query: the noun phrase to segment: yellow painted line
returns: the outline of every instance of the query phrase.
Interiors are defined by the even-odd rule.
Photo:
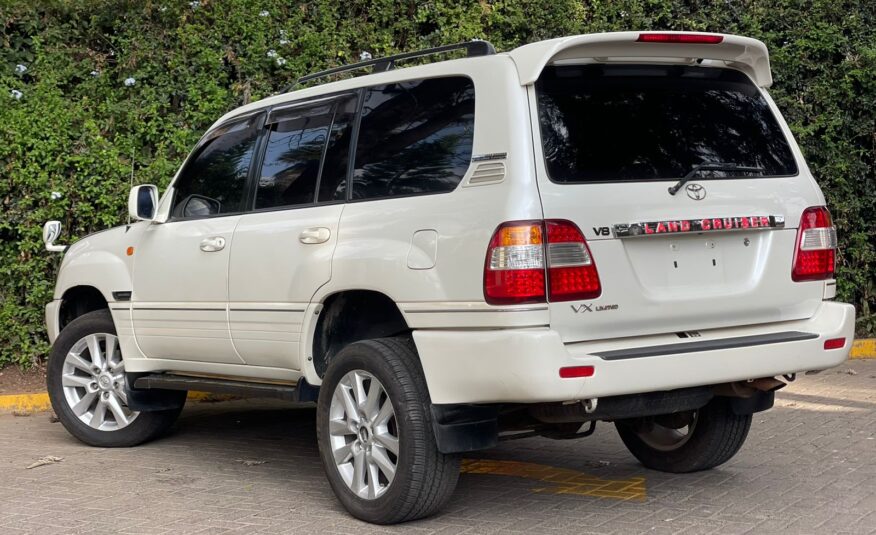
[[[522,478],[550,484],[552,486],[535,488],[532,492],[554,494],[568,494],[629,501],[646,501],[645,477],[616,480],[604,479],[574,470],[534,463],[481,459],[463,459],[461,473],[497,475]]]
[[[851,350],[850,358],[855,359],[871,359],[876,358],[876,339],[871,338],[869,339],[859,339],[854,341]]]
[[[52,408],[47,392],[36,393],[5,395],[0,395],[0,413],[28,414],[48,411]],[[222,395],[193,391],[188,393],[187,399],[193,401],[213,402],[233,400],[238,398],[228,395]]]

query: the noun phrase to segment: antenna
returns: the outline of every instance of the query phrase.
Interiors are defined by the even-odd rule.
[[[135,152],[135,148],[136,147],[132,146],[131,159],[131,171],[129,183],[129,191],[133,188],[134,176],[134,166]],[[131,225],[131,218],[129,210],[127,218],[127,225]]]

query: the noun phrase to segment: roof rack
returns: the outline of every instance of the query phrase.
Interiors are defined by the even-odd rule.
[[[479,40],[472,41],[436,47],[379,58],[359,62],[313,73],[300,77],[292,84],[283,89],[282,93],[288,92],[299,84],[332,75],[361,69],[373,66],[372,73],[389,71],[393,69],[398,61],[414,58],[446,53],[458,50],[466,50],[466,57],[472,57],[492,55],[496,53],[494,46],[489,41]]]

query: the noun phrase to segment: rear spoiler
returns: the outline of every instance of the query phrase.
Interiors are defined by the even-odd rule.
[[[517,68],[521,84],[528,85],[535,82],[546,65],[563,60],[590,59],[600,62],[607,61],[641,61],[695,64],[717,62],[742,71],[749,75],[759,87],[769,87],[772,83],[768,52],[765,44],[758,40],[739,36],[709,33],[673,32],[615,32],[582,35],[548,40],[522,46],[509,53]]]

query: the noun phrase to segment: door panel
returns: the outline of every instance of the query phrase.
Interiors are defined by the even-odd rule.
[[[133,292],[132,297],[134,330],[137,342],[148,358],[204,361],[237,364],[242,362],[232,344],[227,321],[227,274],[232,234],[241,216],[222,217],[151,225],[145,232],[135,251]],[[217,237],[225,240],[225,246],[212,251],[218,242]]]
[[[316,290],[330,280],[332,257],[337,240],[338,225],[344,204],[329,205],[250,214],[243,216],[235,232],[229,267],[229,321],[234,344],[246,364],[300,369],[298,344],[305,310]],[[310,240],[310,234],[327,234],[327,239]],[[308,232],[320,228],[320,232]]]

